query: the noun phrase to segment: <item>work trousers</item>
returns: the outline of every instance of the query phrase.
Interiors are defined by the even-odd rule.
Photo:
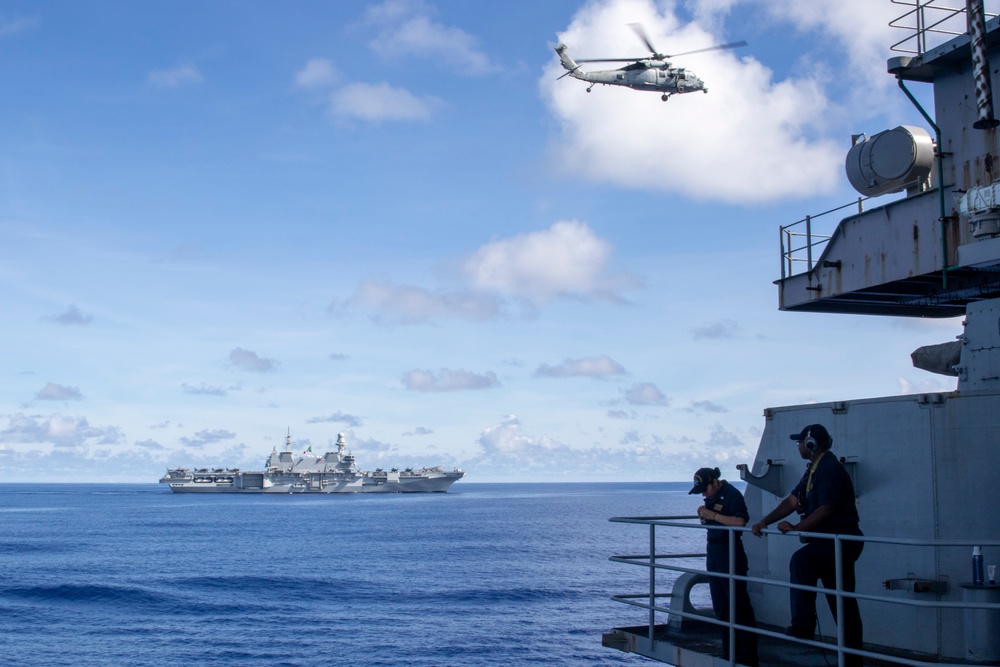
[[[836,589],[835,547],[833,539],[814,538],[810,542],[795,552],[790,559],[790,582],[798,584],[816,586],[818,581],[822,581],[822,588]],[[790,589],[792,624],[798,636],[812,636],[816,627],[816,592]],[[844,641],[846,647],[861,649],[863,644],[863,629],[857,600],[849,597],[843,597],[844,617]],[[854,592],[856,587],[855,564],[863,549],[863,542],[843,541],[842,546],[842,587],[845,592]],[[863,664],[860,656],[846,655],[847,667],[858,667]],[[833,617],[837,619],[835,595],[827,593],[826,597]]]
[[[709,583],[713,609],[718,619],[729,622],[730,618],[729,597],[729,579],[717,577],[709,577]],[[747,589],[747,584],[743,581],[734,581],[735,591],[735,623],[750,627],[756,627],[755,615]],[[738,663],[752,667],[758,666],[757,635],[747,631],[736,631],[736,658]],[[729,547],[727,543],[716,544],[708,543],[707,548],[706,569],[710,572],[729,574]],[[748,574],[748,562],[741,540],[737,539],[735,547],[735,561],[734,574],[744,576]],[[729,637],[729,627],[721,627],[724,659],[730,659]]]

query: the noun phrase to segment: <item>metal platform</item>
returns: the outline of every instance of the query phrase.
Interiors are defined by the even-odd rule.
[[[617,628],[602,636],[602,645],[628,653],[634,653],[678,667],[727,667],[731,662],[722,658],[721,635],[718,627],[707,623],[687,622],[681,631],[666,625],[656,625],[652,645],[649,640],[647,625]],[[783,628],[761,625],[760,629],[768,633],[758,638],[759,667],[832,667],[837,665],[837,655],[834,649],[828,650],[798,642],[783,636]],[[866,658],[865,665],[872,667],[884,667],[900,663]],[[937,661],[927,656],[911,654],[905,655],[900,653],[899,657],[932,663]],[[885,648],[866,645],[867,650],[885,652]]]

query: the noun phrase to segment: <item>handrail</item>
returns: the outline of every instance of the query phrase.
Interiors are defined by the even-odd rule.
[[[814,248],[819,248],[825,245],[831,237],[830,235],[818,235],[813,232],[812,223],[818,218],[840,211],[849,207],[857,206],[858,214],[864,213],[864,202],[872,197],[860,197],[856,200],[814,215],[807,215],[803,218],[787,225],[782,225],[779,229],[781,254],[781,280],[796,275],[795,267],[797,263],[805,262],[806,266],[802,272],[809,272],[815,265],[815,261],[820,253],[814,253]],[[794,246],[794,239],[805,236],[804,245]],[[802,224],[805,224],[805,231],[792,230]],[[800,255],[805,250],[805,257]]]
[[[753,576],[744,576],[735,574],[735,534],[751,532],[748,527],[709,526],[691,523],[697,516],[672,516],[668,517],[611,517],[609,522],[645,525],[649,527],[650,552],[644,555],[612,556],[608,560],[650,568],[649,593],[612,595],[611,600],[649,610],[648,637],[653,642],[656,613],[664,613],[682,618],[690,618],[727,628],[730,634],[730,646],[735,647],[735,634],[738,630],[837,652],[839,664],[843,665],[847,654],[879,659],[911,667],[957,667],[976,664],[972,662],[928,662],[880,652],[851,648],[844,646],[843,623],[843,599],[848,598],[920,608],[1000,610],[1000,603],[961,601],[915,600],[864,593],[844,591],[841,576],[843,543],[850,541],[912,547],[1000,547],[1000,540],[927,540],[873,536],[862,536],[793,531],[786,533],[766,528],[762,533],[779,537],[799,537],[834,540],[837,567],[835,589],[830,589]],[[836,596],[837,646],[820,641],[796,638],[762,628],[753,628],[736,623],[734,612],[727,621],[657,604],[657,598],[669,597],[671,593],[656,593],[654,575],[658,571],[667,571],[727,579],[731,582],[739,581],[780,588],[801,590]],[[658,554],[656,548],[656,530],[659,526],[663,528],[727,531],[730,555],[728,573],[711,572],[673,564],[678,559],[704,557],[704,554]],[[729,585],[730,609],[735,610],[735,586]],[[736,665],[734,649],[730,654],[730,665]]]
[[[958,6],[949,6],[942,0],[890,0],[894,4],[913,8],[889,23],[889,27],[910,31],[913,33],[890,46],[890,50],[894,52],[921,55],[928,51],[927,35],[942,35],[949,38],[964,34],[967,30],[963,20],[959,29],[946,29],[945,24],[967,13],[966,2],[962,0]],[[914,25],[903,25],[902,22],[912,16],[914,20]],[[997,14],[985,13],[987,19],[997,16]],[[915,45],[910,47],[907,43],[915,40]]]

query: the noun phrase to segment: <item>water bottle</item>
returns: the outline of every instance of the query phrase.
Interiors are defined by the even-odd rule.
[[[980,586],[984,584],[984,568],[982,550],[980,546],[973,547],[972,561],[973,581],[973,585]]]

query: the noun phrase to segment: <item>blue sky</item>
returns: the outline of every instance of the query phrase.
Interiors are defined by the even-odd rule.
[[[962,331],[959,322],[784,313],[777,310],[778,226],[856,199],[842,171],[851,135],[923,122],[884,70],[890,44],[905,36],[886,25],[902,11],[887,0],[803,3],[796,0],[469,2],[368,2],[6,2],[0,15],[0,213],[0,343],[0,481],[155,481],[167,466],[223,465],[257,469],[290,428],[295,449],[325,450],[343,430],[362,468],[440,464],[465,468],[469,481],[683,480],[701,465],[720,465],[729,476],[757,450],[764,407],[955,388],[954,381],[911,368],[909,353],[918,346],[951,340]],[[745,38],[748,47],[684,58],[711,90],[660,101],[658,95],[565,79],[551,45],[562,40],[575,57],[643,56],[631,23],[641,23],[659,50],[675,53]]]

